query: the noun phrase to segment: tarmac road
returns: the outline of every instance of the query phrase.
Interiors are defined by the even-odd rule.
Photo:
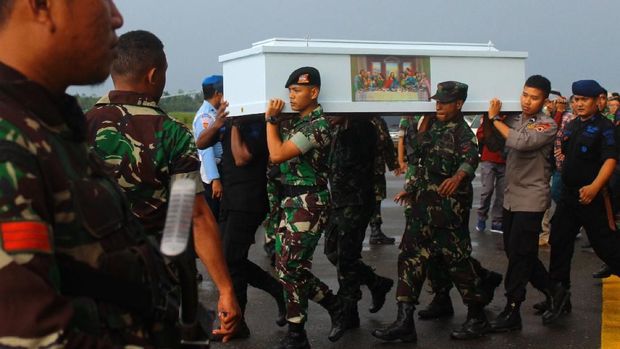
[[[601,263],[594,253],[579,248],[586,241],[578,239],[572,270],[572,297],[573,311],[551,326],[543,326],[540,317],[535,315],[531,306],[543,299],[542,294],[528,286],[527,299],[521,309],[524,330],[503,334],[489,334],[479,339],[467,341],[456,341],[449,338],[451,330],[465,321],[466,310],[455,288],[451,293],[456,315],[446,319],[426,321],[416,320],[418,339],[417,344],[393,343],[384,343],[371,336],[371,330],[390,323],[395,319],[396,306],[393,288],[385,305],[378,314],[371,314],[366,310],[370,301],[370,293],[363,287],[363,298],[359,304],[361,327],[347,332],[338,342],[332,343],[326,338],[331,324],[327,312],[315,303],[311,302],[306,330],[313,348],[353,348],[357,349],[374,348],[448,348],[452,349],[467,348],[488,349],[529,348],[599,348],[601,340],[601,282],[592,278],[591,273],[599,269]],[[233,341],[225,345],[217,343],[213,344],[212,348],[249,349],[273,348],[286,333],[286,327],[280,328],[275,325],[276,305],[272,298],[264,292],[250,287],[248,292],[249,302],[245,318],[252,333],[249,339]],[[474,181],[474,207],[470,220],[470,226],[474,255],[486,268],[504,273],[508,262],[501,247],[502,241],[501,234],[487,232],[479,233],[474,230],[476,219],[475,209],[479,200],[480,183],[478,176]],[[402,188],[403,179],[388,174],[388,198],[383,203],[383,229],[386,234],[397,238],[398,245],[404,226],[403,209],[393,203],[390,199]],[[370,246],[366,238],[364,245],[363,259],[381,275],[396,279],[397,246]],[[322,241],[315,252],[313,272],[336,292],[338,287],[335,269],[324,256]],[[257,234],[257,243],[250,251],[251,259],[266,269],[271,268],[262,248],[262,229]],[[503,284],[496,290],[494,300],[487,308],[487,315],[491,320],[504,308]],[[215,297],[212,283],[208,280],[201,283],[201,300],[211,307],[215,308]],[[425,307],[431,298],[428,292],[422,292],[419,309]],[[541,249],[540,258],[547,264],[549,257],[548,249]]]

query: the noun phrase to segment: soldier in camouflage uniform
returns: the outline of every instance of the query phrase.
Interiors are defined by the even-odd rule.
[[[375,156],[374,179],[373,183],[375,196],[374,201],[374,207],[369,224],[371,228],[371,235],[369,240],[370,244],[376,245],[385,244],[394,244],[395,239],[387,236],[381,230],[382,221],[381,212],[381,201],[386,198],[386,182],[385,173],[386,164],[390,171],[396,171],[395,173],[399,174],[399,166],[395,147],[391,139],[387,125],[384,119],[379,116],[375,116],[370,119],[376,129],[377,135],[377,140]]]
[[[304,328],[307,317],[308,298],[314,300],[327,309],[332,320],[332,328],[328,337],[332,342],[338,339],[344,334],[342,303],[339,297],[333,295],[328,286],[311,273],[312,256],[326,224],[330,198],[328,187],[328,156],[332,137],[329,125],[317,100],[320,88],[320,76],[317,69],[310,67],[302,67],[292,73],[285,85],[289,90],[291,108],[299,113],[283,133],[278,126],[280,113],[285,103],[277,98],[269,101],[265,115],[267,123],[267,140],[271,162],[279,164],[282,180],[281,203],[281,218],[276,238],[276,269],[285,292],[289,330],[278,348],[310,348]]]
[[[435,259],[428,264],[427,277],[431,291],[434,295],[433,299],[426,308],[417,312],[420,319],[434,319],[446,316],[452,316],[454,312],[449,293],[453,286],[448,269],[445,264],[439,259]],[[398,151],[401,170],[406,167],[405,184],[405,188],[410,185],[415,178],[415,172],[417,161],[414,155],[414,146],[416,137],[418,133],[418,123],[420,119],[414,116],[402,117],[399,124],[399,146]],[[495,289],[499,286],[502,280],[502,275],[498,273],[483,268],[477,260],[472,258],[477,273],[482,280],[482,287],[488,296],[487,304],[491,302],[493,298]],[[463,224],[464,234],[469,234],[469,222],[470,210],[463,210]],[[419,132],[425,132],[434,119],[431,115],[427,115],[420,126]],[[411,206],[408,202],[405,209],[405,214],[406,220],[411,215]]]
[[[154,35],[145,31],[132,31],[121,36],[118,45],[118,54],[112,65],[112,76],[116,89],[101,98],[87,114],[87,134],[94,151],[107,163],[114,177],[129,199],[131,211],[143,225],[147,234],[159,240],[164,227],[171,183],[175,178],[188,178],[196,181],[196,193],[193,218],[194,236],[197,254],[211,273],[214,281],[220,291],[219,312],[227,315],[221,318],[222,325],[218,332],[229,337],[240,312],[226,267],[216,222],[202,194],[204,190],[199,174],[199,162],[193,136],[186,126],[168,116],[157,104],[163,92],[167,65],[162,42]],[[184,295],[193,294],[183,299],[183,324],[189,333],[196,322],[198,306],[194,252],[190,250],[183,258],[174,261],[185,288]]]
[[[385,340],[414,341],[417,337],[413,318],[413,314],[426,274],[429,262],[436,258],[444,262],[468,309],[467,321],[459,329],[452,331],[452,338],[459,339],[479,337],[488,331],[489,325],[482,308],[488,299],[481,287],[481,280],[471,259],[471,241],[463,229],[465,214],[470,208],[473,198],[472,180],[478,161],[477,149],[472,132],[464,120],[461,109],[467,94],[467,85],[457,82],[450,81],[439,84],[437,92],[433,97],[437,102],[437,119],[427,132],[421,133],[414,144],[414,154],[418,160],[415,172],[416,180],[409,183],[405,191],[396,196],[396,201],[411,200],[411,213],[407,220],[407,226],[400,246],[401,250],[398,261],[399,280],[397,290],[398,312],[397,320],[388,327],[374,331],[373,336]]]
[[[386,295],[392,287],[394,281],[377,275],[372,268],[363,262],[361,254],[365,232],[373,207],[373,184],[374,156],[376,140],[376,130],[368,118],[360,116],[338,116],[329,118],[332,126],[336,125],[330,158],[330,185],[332,200],[325,240],[325,252],[329,261],[337,267],[339,287],[338,295],[345,301],[345,328],[359,328],[359,318],[357,304],[362,296],[360,285],[367,285],[371,291],[372,301],[370,312],[375,313],[384,305]]]
[[[275,266],[275,249],[276,233],[280,220],[280,196],[279,194],[281,185],[279,175],[279,165],[273,165],[273,164],[268,167],[267,178],[268,176],[267,185],[267,193],[269,206],[269,210],[263,223],[263,225],[265,232],[265,239],[263,247],[271,262],[272,266]]]
[[[130,345],[153,347],[155,330],[173,326],[176,319],[174,308],[168,319],[154,307],[164,305],[166,280],[163,262],[149,243],[129,209],[121,189],[104,172],[101,162],[89,150],[84,138],[85,123],[84,116],[75,99],[64,93],[68,85],[100,83],[107,78],[116,40],[115,30],[122,26],[122,18],[112,1],[67,1],[51,9],[52,2],[32,2],[8,0],[0,2],[0,136],[0,300],[0,348],[118,348]]]

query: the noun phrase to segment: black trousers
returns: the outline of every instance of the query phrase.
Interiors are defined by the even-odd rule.
[[[250,285],[254,287],[265,291],[275,298],[284,298],[282,287],[279,282],[270,274],[248,259],[248,254],[250,246],[254,243],[255,232],[265,217],[265,213],[259,213],[229,210],[222,210],[219,223],[222,236],[224,252],[227,264],[233,284],[234,291],[243,313],[247,304],[247,286]]]
[[[205,197],[206,201],[214,216],[217,222],[218,220],[219,222],[220,206],[220,199],[216,199],[212,197],[212,185],[203,182],[203,187],[204,185],[205,190],[203,193]]]
[[[506,297],[510,303],[520,303],[525,300],[526,290],[526,286],[529,281],[536,289],[542,291],[550,288],[551,284],[548,272],[543,264],[538,257],[538,236],[541,230],[541,223],[545,212],[515,212],[504,209],[503,213],[504,243],[504,248],[509,260],[505,281]]]
[[[570,288],[570,274],[575,238],[581,226],[583,226],[594,251],[600,258],[616,272],[620,271],[620,232],[613,231],[609,228],[603,199],[601,193],[588,205],[579,204],[578,191],[565,188],[563,192],[551,222],[550,243],[551,247],[550,260],[550,274],[553,281],[560,282],[566,287]]]

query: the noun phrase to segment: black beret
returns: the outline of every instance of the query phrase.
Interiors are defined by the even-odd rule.
[[[321,87],[321,80],[319,71],[313,67],[301,67],[292,72],[289,77],[284,87],[287,88],[291,85],[307,85]]]

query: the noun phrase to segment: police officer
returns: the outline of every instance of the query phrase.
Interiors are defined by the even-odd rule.
[[[526,79],[520,99],[522,111],[521,115],[510,115],[504,119],[500,114],[502,102],[497,99],[491,100],[486,122],[492,122],[497,131],[506,139],[506,186],[504,198],[503,233],[504,246],[508,259],[508,269],[506,273],[505,285],[507,302],[505,308],[491,324],[493,331],[501,332],[521,329],[520,304],[525,300],[526,286],[529,281],[537,290],[544,293],[554,305],[562,307],[568,298],[566,293],[553,294],[549,277],[544,265],[538,258],[538,238],[544,213],[550,203],[551,156],[557,127],[553,119],[543,113],[543,108],[551,90],[551,83],[544,76],[534,75]]]
[[[156,284],[164,265],[147,242],[116,183],[105,175],[103,168],[86,146],[84,116],[75,99],[64,92],[68,86],[101,83],[108,77],[117,39],[115,32],[122,24],[122,18],[112,0],[54,2],[4,0],[0,4],[0,157],[0,299],[7,300],[0,303],[0,344],[16,348],[60,347],[75,348],[116,348],[131,345],[153,347],[153,319],[158,316],[153,309],[163,294]],[[153,263],[145,269],[143,256]],[[151,276],[153,283],[142,283]]]
[[[220,166],[222,159],[223,148],[220,141],[222,127],[224,126],[224,121],[228,113],[224,111],[228,104],[223,98],[223,77],[220,75],[212,75],[204,79],[202,83],[202,88],[204,101],[199,109],[196,113],[193,123],[193,133],[199,148],[198,153],[201,164],[200,172],[203,183],[205,189],[204,194],[210,208],[217,220],[219,218],[220,204],[220,200],[222,196],[223,190],[222,182],[220,176]],[[203,145],[208,142],[208,146]]]
[[[277,99],[269,100],[265,116],[267,123],[267,141],[271,162],[279,164],[282,176],[281,213],[280,227],[276,236],[276,269],[285,291],[289,329],[279,348],[310,348],[304,328],[307,317],[308,300],[312,299],[328,310],[332,321],[332,328],[328,337],[332,341],[339,339],[344,331],[342,301],[332,293],[328,286],[310,272],[312,256],[325,227],[330,199],[328,188],[328,158],[332,136],[328,122],[318,101],[321,83],[319,71],[312,67],[303,67],[292,72],[284,87],[289,89],[290,107],[299,114],[293,118],[290,125],[281,134],[278,124],[284,101]]]
[[[436,100],[437,119],[427,132],[421,133],[416,140],[414,152],[418,161],[415,175],[416,180],[409,183],[405,191],[395,196],[398,203],[406,200],[412,202],[412,211],[407,220],[407,227],[402,240],[398,263],[399,278],[396,296],[398,308],[397,320],[388,327],[376,330],[371,334],[380,339],[390,341],[396,340],[413,341],[417,339],[413,315],[430,261],[438,257],[448,268],[450,275],[468,307],[467,321],[450,335],[457,340],[479,337],[488,331],[488,323],[482,307],[488,298],[479,288],[481,281],[477,275],[471,257],[471,241],[463,229],[464,212],[469,211],[473,198],[472,180],[478,161],[478,152],[472,132],[464,120],[461,110],[467,95],[467,85],[459,82],[448,81],[438,84],[437,92],[432,98]]]
[[[570,288],[570,279],[571,261],[574,250],[574,240],[581,226],[583,226],[594,251],[609,267],[614,274],[620,273],[620,237],[616,231],[607,184],[617,163],[618,151],[613,123],[602,115],[597,104],[599,97],[603,92],[603,88],[594,80],[580,80],[571,84],[576,106],[574,112],[578,116],[565,127],[562,140],[562,152],[565,156],[561,173],[563,185],[560,199],[552,220],[550,242],[551,246],[550,267],[550,274],[557,287],[566,291]],[[556,319],[562,312],[557,309],[551,309],[543,315],[549,323]]]
[[[359,327],[359,317],[357,303],[363,297],[359,286],[367,285],[371,291],[372,299],[371,313],[378,312],[384,303],[386,295],[393,286],[393,280],[377,275],[372,268],[363,262],[361,253],[367,225],[374,207],[373,200],[374,196],[373,185],[374,156],[376,140],[376,130],[366,116],[330,116],[330,122],[335,128],[330,160],[330,187],[332,199],[327,230],[325,236],[325,252],[329,261],[337,267],[339,287],[338,295],[345,301],[345,329]]]
[[[128,197],[132,213],[140,220],[147,234],[160,239],[164,227],[169,198],[170,183],[176,178],[187,178],[197,181],[193,219],[194,235],[197,254],[211,273],[212,277],[220,292],[219,311],[223,315],[221,332],[227,336],[226,327],[236,322],[240,312],[221,250],[221,243],[216,222],[207,205],[202,193],[204,189],[199,178],[199,165],[195,146],[191,133],[184,125],[168,116],[158,105],[164,88],[167,64],[162,42],[153,33],[138,30],[125,33],[119,38],[117,58],[112,62],[112,77],[115,89],[100,99],[87,114],[87,129],[88,139],[94,150],[112,169],[115,178]],[[186,282],[184,296],[191,292],[192,296],[183,298],[183,325],[190,326],[196,321],[198,304],[196,287],[195,263],[193,253],[175,262],[179,267],[178,275]]]
[[[394,244],[395,238],[386,236],[381,229],[382,222],[381,209],[381,201],[386,198],[386,179],[385,174],[387,165],[389,170],[394,171],[398,174],[400,170],[395,147],[391,139],[387,125],[384,119],[379,116],[373,116],[371,121],[375,127],[377,135],[377,141],[375,154],[374,185],[375,196],[374,201],[375,205],[369,223],[371,230],[369,241],[370,245]]]

